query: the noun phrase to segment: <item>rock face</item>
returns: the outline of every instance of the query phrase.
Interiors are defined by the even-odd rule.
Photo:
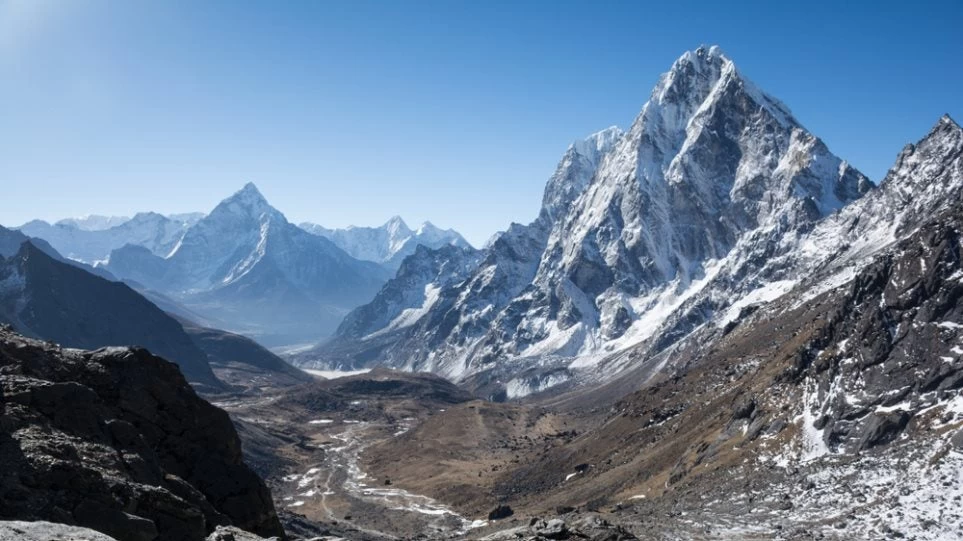
[[[359,227],[353,226],[343,229],[329,229],[313,223],[302,223],[298,226],[311,233],[327,238],[354,258],[380,263],[393,272],[397,270],[404,259],[415,252],[418,246],[435,249],[450,245],[465,249],[472,247],[459,233],[451,229],[443,230],[428,222],[424,223],[415,230],[410,229],[400,217],[396,216],[380,227]]]
[[[228,415],[197,396],[174,365],[138,348],[111,348],[94,351],[67,350],[24,338],[7,329],[0,330],[0,422],[0,519],[45,520],[90,528],[124,540],[202,539],[218,525],[233,525],[265,536],[283,534],[267,487],[241,460],[241,444]]]
[[[333,338],[320,347],[296,357],[301,366],[352,367],[360,364],[358,358],[379,359],[383,348],[392,346],[398,335],[404,334],[427,313],[439,304],[452,305],[457,299],[446,294],[473,272],[483,255],[481,251],[449,245],[435,250],[420,246],[402,264],[395,278],[389,280],[371,302],[350,312],[339,326]],[[319,356],[326,361],[322,364],[313,363]]]
[[[176,362],[190,381],[216,387],[221,385],[210,369],[206,354],[195,345],[179,323],[126,285],[101,278],[73,265],[56,260],[38,248],[30,241],[22,244],[16,253],[6,259],[0,258],[0,321],[10,324],[26,335],[56,342],[65,346],[90,349],[118,345],[140,345]]]
[[[288,222],[282,214],[268,203],[253,184],[249,185],[223,201],[208,215],[189,228],[169,253],[161,257],[142,247],[128,246],[112,251],[107,268],[118,277],[136,282],[167,295],[206,318],[226,322],[231,330],[257,337],[263,343],[270,345],[315,341],[331,332],[349,310],[371,299],[389,277],[388,272],[378,264],[354,259],[325,238],[310,234]]]

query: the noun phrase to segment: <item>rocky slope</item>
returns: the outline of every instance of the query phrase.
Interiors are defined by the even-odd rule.
[[[139,348],[111,348],[94,351],[70,350],[23,338],[7,328],[0,330],[0,404],[3,412],[0,439],[0,519],[44,520],[93,529],[124,540],[202,539],[218,525],[232,524],[262,535],[283,535],[268,489],[242,461],[240,442],[227,414],[199,398],[174,365]]]
[[[195,345],[207,355],[207,360],[218,379],[232,386],[237,390],[246,389],[253,392],[258,392],[266,388],[295,385],[315,380],[310,375],[291,365],[273,353],[249,338],[229,332],[199,326],[189,321],[180,320],[185,333],[189,336]]]
[[[222,385],[212,372],[205,353],[195,345],[179,323],[126,285],[96,276],[72,265],[53,259],[29,241],[22,244],[17,252],[7,258],[0,257],[0,321],[13,325],[19,332],[70,347],[92,349],[105,346],[134,345],[145,347],[176,362],[190,381],[215,388]]]
[[[435,249],[450,245],[466,249],[472,246],[459,234],[451,229],[443,230],[428,222],[424,223],[414,231],[397,215],[379,227],[361,227],[353,226],[343,229],[329,229],[319,225],[307,222],[298,225],[306,231],[327,238],[351,256],[361,260],[376,262],[382,264],[392,272],[397,270],[405,258],[414,253],[418,246]]]
[[[388,272],[376,264],[354,259],[325,238],[310,234],[288,222],[280,212],[269,205],[253,184],[249,185],[223,201],[208,215],[187,230],[182,238],[166,257],[160,257],[141,247],[127,246],[112,252],[107,268],[116,275],[169,296],[202,316],[227,323],[231,330],[254,336],[263,343],[273,345],[314,341],[333,330],[345,313],[373,297],[388,278]]]

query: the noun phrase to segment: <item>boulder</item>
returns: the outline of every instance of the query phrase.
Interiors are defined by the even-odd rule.
[[[877,413],[873,413],[864,426],[858,449],[863,450],[889,443],[895,440],[907,425],[910,419],[910,414],[904,411],[893,411],[895,412]]]
[[[514,513],[513,509],[509,506],[505,505],[500,505],[489,512],[488,517],[489,520],[498,520],[506,518],[512,516]]]

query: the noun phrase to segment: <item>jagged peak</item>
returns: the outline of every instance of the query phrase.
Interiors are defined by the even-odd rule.
[[[198,223],[217,221],[219,216],[232,215],[257,220],[268,218],[286,221],[283,215],[278,210],[271,206],[254,184],[249,182],[241,189],[219,203],[212,212]]]
[[[963,129],[948,114],[944,114],[940,118],[923,138],[915,144],[907,146],[907,149],[913,150],[919,148],[936,145],[949,148],[954,147],[959,147],[963,142]]]
[[[634,128],[642,124],[654,124],[649,128],[666,135],[678,144],[684,138],[686,130],[693,119],[707,111],[711,111],[720,99],[732,92],[742,93],[765,110],[779,123],[787,128],[802,127],[785,104],[766,93],[742,74],[733,61],[717,45],[700,47],[693,51],[687,51],[674,62],[670,70],[662,75],[637,120]]]
[[[721,50],[718,46],[707,47],[703,46],[693,51],[686,51],[673,63],[669,71],[662,75],[653,93],[653,98],[660,103],[674,99],[678,96],[686,96],[697,90],[705,94],[713,87],[720,78],[727,67],[734,72],[734,64]]]
[[[715,68],[717,69],[726,63],[731,63],[731,61],[718,45],[712,45],[710,46],[702,45],[694,50],[684,52],[673,64],[670,73],[674,72],[678,73],[684,71],[689,67],[701,72],[706,72]]]
[[[248,182],[242,189],[236,192],[222,202],[222,204],[238,203],[248,207],[255,206],[259,207],[264,206],[269,206],[267,201],[253,182]]]
[[[963,153],[963,130],[948,114],[944,114],[924,137],[914,144],[907,144],[899,154],[895,163],[887,173],[880,186],[891,191],[896,190],[907,196],[934,182],[949,182],[947,188],[954,187],[960,182],[959,175],[943,175],[944,167],[928,167],[928,164],[944,163],[948,164],[951,160],[959,160]],[[952,171],[949,167],[944,171]]]
[[[405,221],[398,215],[394,215],[382,226],[390,232],[410,232],[410,229]]]
[[[931,131],[944,130],[948,130],[959,131],[963,130],[957,122],[947,113],[944,113],[940,118],[937,123]]]
[[[250,181],[246,183],[238,193],[246,192],[261,195],[259,190],[254,182]]]

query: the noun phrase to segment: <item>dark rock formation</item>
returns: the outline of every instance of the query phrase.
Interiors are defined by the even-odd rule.
[[[500,505],[489,512],[488,517],[489,520],[498,520],[510,517],[515,513],[510,506],[504,505]]]
[[[0,519],[41,520],[88,527],[123,540],[164,540],[201,539],[220,525],[234,525],[261,535],[283,535],[268,488],[241,460],[241,443],[227,414],[197,396],[175,365],[139,348],[107,348],[94,351],[71,350],[28,339],[2,327],[0,339]]]

